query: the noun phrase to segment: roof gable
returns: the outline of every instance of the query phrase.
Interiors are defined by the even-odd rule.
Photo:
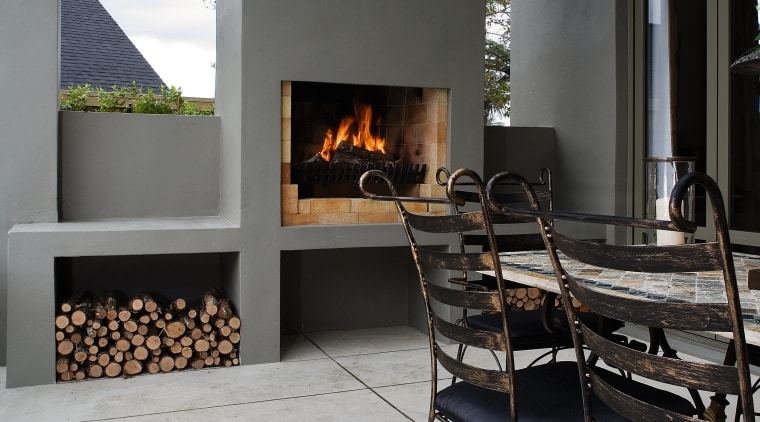
[[[109,89],[114,85],[121,87],[131,85],[133,81],[145,89],[151,88],[158,91],[161,84],[167,86],[98,0],[61,0],[60,49],[60,88],[65,89],[70,86],[88,83],[94,87]]]

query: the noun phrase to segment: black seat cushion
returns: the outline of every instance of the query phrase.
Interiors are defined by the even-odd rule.
[[[554,309],[550,312],[554,327],[559,329],[552,332],[546,331],[543,324],[542,310],[518,311],[509,312],[509,321],[514,350],[522,350],[549,347],[572,347],[572,339],[568,329],[568,325],[565,312],[560,309]],[[479,314],[467,317],[468,327],[489,331],[502,331],[500,314]],[[585,312],[578,312],[577,315],[587,326],[599,332],[600,317],[596,314]],[[618,320],[605,319],[603,323],[603,332],[606,336],[623,327],[624,323]]]
[[[509,321],[514,350],[520,350],[555,347],[572,347],[572,337],[566,329],[559,332],[549,332],[544,329],[542,311],[538,310],[514,311],[509,314]],[[485,331],[502,331],[501,318],[500,314],[477,314],[467,318],[468,326]],[[560,311],[556,314],[564,316],[564,311]]]
[[[575,362],[564,361],[554,363],[534,366],[516,371],[516,392],[519,420],[523,422],[570,421],[583,421],[582,393],[578,375],[578,368]],[[510,421],[508,394],[475,386],[465,382],[459,382],[440,390],[435,401],[435,408],[443,415],[453,421]],[[617,374],[599,369],[605,379],[617,386],[622,385],[625,391],[631,392],[637,397],[642,397],[650,403],[660,404],[669,409],[680,413],[692,415],[696,412],[690,401],[684,398],[623,377]],[[598,421],[614,422],[626,420],[595,398],[592,404],[594,415]]]
[[[748,359],[750,364],[756,366],[760,366],[760,346],[755,345],[751,344],[747,344]]]

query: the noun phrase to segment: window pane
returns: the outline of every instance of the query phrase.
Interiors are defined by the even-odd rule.
[[[760,90],[759,75],[731,74],[731,110],[730,114],[731,134],[731,182],[729,206],[731,229],[754,232],[760,232],[760,120],[758,116],[760,109]],[[731,7],[731,58],[736,59],[758,42],[754,39],[758,34],[758,0],[733,0]]]
[[[704,172],[706,168],[707,74],[707,0],[650,0],[648,4],[649,10],[649,26],[647,47],[648,73],[648,93],[647,156],[674,156],[693,157],[695,161],[695,170]],[[696,190],[694,217],[699,225],[705,225],[705,197],[702,191]]]

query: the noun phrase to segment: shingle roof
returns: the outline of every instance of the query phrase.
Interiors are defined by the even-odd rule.
[[[95,88],[102,87],[109,90],[113,85],[120,87],[130,85],[134,81],[145,89],[151,88],[158,92],[161,84],[167,86],[98,0],[61,0],[60,51],[60,88],[65,89],[69,86],[88,83]]]

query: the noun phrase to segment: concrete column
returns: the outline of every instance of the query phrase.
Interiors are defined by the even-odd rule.
[[[0,182],[0,230],[3,235],[0,244],[0,308],[5,310],[8,296],[7,260],[8,252],[7,232],[17,223],[57,221],[57,142],[59,11],[58,1],[44,2],[9,1],[0,3],[0,74],[3,92],[0,96]],[[4,310],[0,315],[0,365],[10,364],[6,359],[7,335],[7,315]]]

